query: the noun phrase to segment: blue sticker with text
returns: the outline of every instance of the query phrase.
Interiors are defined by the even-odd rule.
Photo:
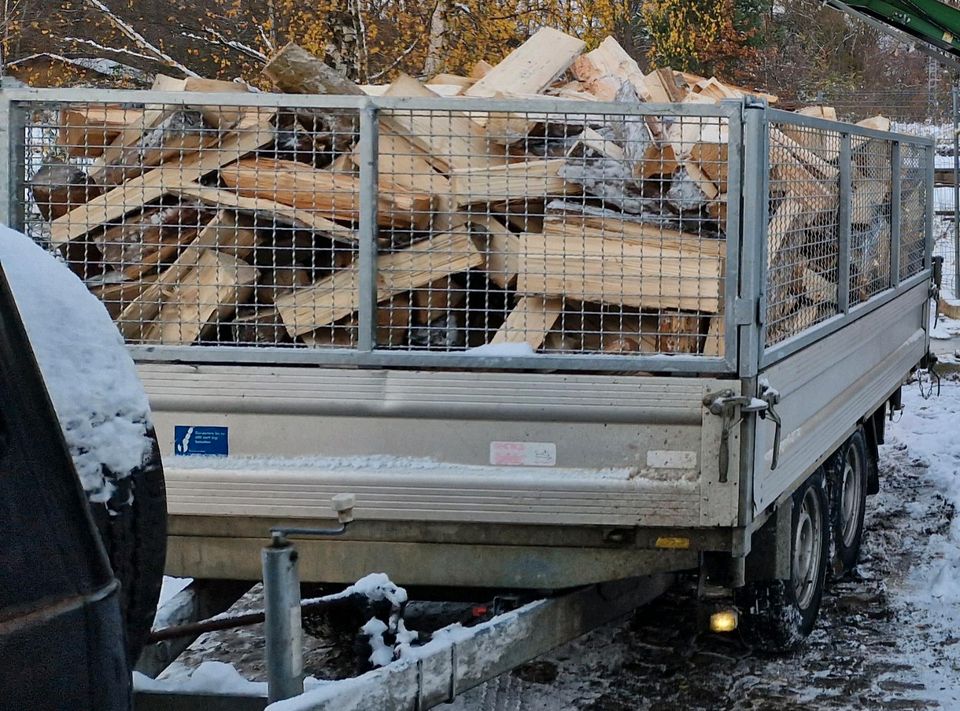
[[[181,456],[227,456],[229,452],[228,441],[228,428],[213,426],[183,426],[177,425],[175,429],[174,436],[175,454]]]

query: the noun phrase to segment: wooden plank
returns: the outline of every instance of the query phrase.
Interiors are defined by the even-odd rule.
[[[563,311],[564,302],[562,298],[531,295],[520,299],[503,324],[490,341],[491,344],[512,343],[526,343],[535,351],[541,346]]]
[[[527,93],[537,94],[545,89],[566,70],[586,46],[582,40],[545,26],[535,34],[464,92],[467,97],[493,97],[498,92]]]
[[[382,301],[432,282],[443,276],[463,272],[483,264],[483,256],[466,234],[440,234],[400,251],[379,255],[377,262],[378,276],[378,299]],[[288,331],[294,338],[350,315],[360,307],[358,267],[354,266],[340,271],[317,282],[311,287],[280,298],[275,302]]]
[[[242,197],[268,200],[336,220],[359,221],[361,208],[360,179],[358,175],[350,175],[315,169],[299,162],[261,158],[251,158],[238,161],[221,169],[219,178]],[[408,191],[381,178],[378,194],[378,224],[387,227],[414,227],[421,230],[429,224],[435,204],[433,195]]]
[[[187,246],[170,266],[160,274],[156,281],[125,307],[117,319],[120,330],[126,339],[135,339],[142,329],[142,324],[153,321],[160,311],[166,295],[200,265],[202,256],[209,250],[214,249],[237,258],[247,258],[257,242],[256,232],[243,224],[229,211],[221,210],[199,233],[194,241]]]
[[[255,128],[228,135],[222,139],[217,147],[185,158],[174,168],[156,168],[121,185],[93,199],[52,222],[50,230],[52,244],[61,246],[88,233],[99,225],[118,219],[163,196],[167,191],[166,184],[178,185],[199,180],[206,175],[233,161],[238,157],[264,146],[273,141],[273,131],[269,124],[263,124]]]
[[[336,241],[352,244],[358,239],[356,233],[352,228],[341,225],[313,212],[284,205],[267,199],[244,197],[228,190],[202,186],[195,184],[184,183],[170,186],[169,192],[185,197],[190,197],[217,208],[232,208],[253,214],[268,221],[278,220],[283,223],[302,226],[321,233]]]
[[[245,262],[229,255],[213,250],[205,250],[200,256],[196,266],[183,276],[178,286],[168,298],[160,311],[157,323],[145,334],[143,340],[150,343],[187,345],[196,342],[210,329],[230,318],[252,293],[259,270]]]
[[[393,131],[404,136],[429,156],[430,162],[442,172],[457,169],[503,165],[508,161],[505,147],[489,141],[482,126],[465,114],[454,112],[410,111],[386,111],[382,113],[382,122]],[[431,97],[436,96],[427,87],[408,75],[401,75],[391,85],[386,95],[393,97]]]
[[[458,169],[453,171],[450,183],[450,192],[453,203],[457,206],[485,203],[508,202],[533,197],[541,199],[547,196],[561,196],[581,193],[579,187],[563,179],[558,173],[566,164],[566,159],[546,159],[529,161],[487,168]]]
[[[590,303],[604,303],[652,309],[680,309],[709,313],[719,312],[722,302],[722,281],[726,242],[608,218],[547,215],[543,235],[529,234],[521,242],[517,293],[560,296]]]

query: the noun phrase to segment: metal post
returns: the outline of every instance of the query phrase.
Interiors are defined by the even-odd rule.
[[[358,313],[359,323],[357,348],[361,351],[372,351],[376,344],[377,274],[378,167],[378,109],[370,104],[360,111],[360,204],[359,227],[359,304]]]
[[[839,162],[839,169],[840,197],[838,215],[838,309],[840,314],[849,314],[850,290],[851,227],[850,223],[852,188],[852,166],[851,135],[845,132],[841,136],[841,142]]]
[[[934,177],[935,171],[936,151],[935,146],[932,142],[926,147],[925,156],[926,209],[925,214],[925,253],[924,268],[929,269],[931,265],[934,235],[933,230],[933,224],[935,213],[935,181]]]
[[[953,104],[953,189],[954,211],[954,223],[953,227],[954,239],[955,264],[953,297],[960,298],[960,87],[954,85],[952,90]]]
[[[743,227],[741,231],[740,288],[741,298],[750,304],[753,311],[751,322],[740,327],[740,352],[739,373],[741,377],[753,377],[758,373],[759,360],[764,348],[764,331],[767,270],[767,227],[769,220],[769,159],[768,136],[769,131],[765,105],[750,105],[744,109],[742,211]],[[752,486],[741,481],[741,486]],[[756,323],[758,315],[760,323]]]
[[[265,607],[265,629],[266,661],[268,681],[268,698],[270,703],[303,694],[303,633],[301,624],[300,589],[297,561],[298,555],[293,545],[281,534],[274,534],[272,544],[261,551]]]
[[[24,135],[25,125],[22,110],[4,94],[2,85],[0,85],[0,193],[0,223],[22,231],[24,227],[24,212],[23,173],[25,169],[25,142]]]
[[[899,286],[901,279],[901,236],[902,216],[901,209],[902,187],[902,153],[900,141],[894,141],[891,146],[891,160],[892,164],[891,185],[891,202],[890,221],[891,235],[890,286],[895,287]]]

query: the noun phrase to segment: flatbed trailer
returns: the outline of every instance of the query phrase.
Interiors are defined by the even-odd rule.
[[[866,494],[878,486],[876,462],[884,421],[910,371],[927,362],[931,290],[933,143],[924,139],[778,111],[750,100],[715,104],[630,105],[547,100],[353,97],[16,89],[1,93],[1,176],[11,196],[4,218],[42,240],[51,234],[25,196],[27,184],[61,127],[62,108],[90,102],[175,110],[202,107],[305,115],[330,112],[357,117],[359,141],[347,169],[355,179],[352,256],[356,280],[346,313],[356,312],[347,341],[316,345],[317,284],[290,286],[298,310],[273,341],[243,342],[220,310],[211,319],[214,336],[180,344],[129,337],[163,446],[169,513],[168,574],[201,578],[257,579],[259,550],[269,527],[329,525],[334,495],[356,496],[355,522],[341,538],[298,540],[304,581],[347,583],[380,569],[404,586],[554,590],[661,573],[699,570],[704,597],[735,600],[762,637],[774,610],[800,609],[801,637],[813,624],[828,565],[840,571],[856,560]],[[582,183],[526,180],[520,202],[505,193],[477,202],[459,195],[431,204],[429,234],[476,234],[446,213],[466,214],[466,224],[493,219],[523,241],[548,219],[567,227],[586,215],[601,214],[603,249],[573,262],[543,246],[520,255],[528,275],[561,282],[567,310],[554,327],[561,348],[471,348],[473,334],[488,340],[524,293],[488,280],[493,249],[484,241],[487,267],[470,267],[460,282],[429,261],[425,283],[451,309],[464,290],[483,323],[468,322],[466,343],[395,343],[388,334],[402,307],[387,299],[398,273],[377,257],[403,248],[397,228],[383,228],[382,185],[403,178],[397,155],[377,152],[390,119],[415,118],[443,128],[451,158],[482,159],[453,149],[462,117],[504,116],[570,127],[671,127],[680,163],[707,127],[723,133],[722,191],[701,209],[668,213],[666,196],[638,196],[659,208],[660,223],[643,210],[616,218],[652,230],[657,249],[630,257],[610,252],[610,216]],[[208,207],[251,215],[258,231],[273,230],[273,266],[283,262],[276,230],[309,235],[306,260],[313,265],[338,247],[294,216],[286,227],[253,203],[223,202],[222,155],[196,184],[172,169],[149,172],[139,192],[196,197]],[[60,251],[95,283],[96,222],[68,227]],[[722,245],[719,275],[702,259],[684,272],[688,252],[667,253],[674,231]],[[602,339],[634,317],[650,340],[635,352],[605,352]],[[781,152],[784,133],[817,147],[801,170]],[[116,199],[125,202],[110,223],[123,227],[143,204],[123,185]],[[691,301],[671,302],[675,281],[704,290]],[[629,156],[633,133],[605,133]],[[665,329],[666,313],[693,317],[694,324]],[[774,633],[776,647],[796,642],[795,629]],[[199,442],[210,457],[173,456]],[[575,143],[576,134],[542,138],[548,152],[557,140]],[[598,287],[583,264],[600,264],[602,284]],[[794,289],[813,271],[827,280]],[[527,320],[518,329],[522,344],[536,327]],[[647,333],[647,303],[659,304]],[[640,264],[643,277],[628,274],[630,264]],[[588,245],[585,231],[571,242]],[[199,152],[214,157],[216,143]]]

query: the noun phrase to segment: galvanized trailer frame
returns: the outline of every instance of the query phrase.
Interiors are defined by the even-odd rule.
[[[22,228],[26,214],[28,112],[74,102],[283,107],[360,113],[359,324],[355,348],[310,349],[131,345],[153,405],[159,435],[172,444],[175,424],[228,425],[236,455],[314,457],[293,468],[267,461],[251,467],[169,465],[170,573],[200,577],[256,578],[256,553],[268,525],[328,520],[331,494],[356,493],[358,523],[344,540],[304,542],[304,579],[350,582],[373,568],[384,569],[402,584],[554,588],[662,571],[696,568],[701,552],[721,552],[741,564],[751,548],[752,533],[863,421],[881,408],[927,351],[932,229],[933,141],[789,114],[751,103],[630,106],[547,100],[418,99],[16,89],[0,92],[0,183],[7,198],[0,205],[0,219]],[[724,121],[729,128],[723,356],[588,354],[517,356],[388,350],[376,347],[376,253],[378,116],[391,111],[657,116]],[[821,313],[785,337],[771,335],[771,183],[771,133],[777,126],[823,134],[837,150],[839,202],[830,254],[839,261],[835,314]],[[851,299],[851,261],[866,247],[852,238],[850,221],[858,187],[850,176],[856,152],[871,142],[889,157],[887,281]],[[490,442],[502,440],[556,446],[562,468],[504,468],[485,461]],[[774,425],[735,405],[721,416],[710,413],[709,401],[728,390],[734,397],[777,399],[783,427],[778,466],[773,466]],[[902,230],[901,194],[906,170],[923,177],[923,223]],[[364,455],[428,457],[442,463],[433,467],[344,465],[338,458]],[[922,246],[922,260],[904,260],[901,246],[908,237]],[[606,469],[659,470],[661,477],[611,476]],[[452,564],[465,558],[476,562],[467,569]]]

